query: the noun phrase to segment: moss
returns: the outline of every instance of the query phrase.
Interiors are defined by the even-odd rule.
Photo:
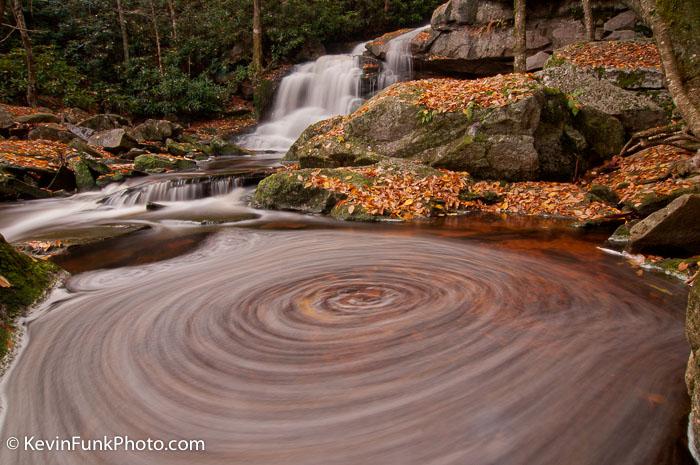
[[[545,69],[549,68],[558,67],[563,65],[567,62],[563,57],[559,56],[555,53],[548,59],[544,66]]]
[[[272,103],[274,96],[274,82],[263,78],[254,89],[254,104],[255,112],[258,118],[261,118]]]
[[[196,166],[196,162],[190,160],[159,155],[146,154],[148,155],[139,155],[134,161],[134,168],[136,171],[151,172],[156,172],[164,170],[185,169],[193,168]]]
[[[310,170],[302,170],[297,172],[285,172],[272,175],[260,182],[253,197],[253,205],[258,208],[298,211],[306,213],[328,214],[333,208],[344,196],[316,187],[304,187],[309,177]]]
[[[60,270],[57,266],[49,262],[34,259],[17,251],[0,236],[0,276],[10,283],[10,287],[0,287],[0,358],[4,357],[10,347],[11,335],[13,328],[13,320],[20,315],[40,298],[53,283],[57,274]]]
[[[350,211],[351,205],[344,203],[335,206],[330,213],[333,218],[344,221],[369,222],[373,222],[378,221],[381,217],[367,213],[362,206],[353,206],[352,213]]]
[[[628,72],[621,72],[618,74],[616,82],[618,86],[627,89],[631,89],[640,87],[644,81],[645,76],[643,71],[630,71]]]

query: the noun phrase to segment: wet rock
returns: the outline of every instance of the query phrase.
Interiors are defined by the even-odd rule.
[[[698,352],[700,349],[700,285],[696,282],[690,290],[686,315],[686,334],[691,350],[685,377],[688,393],[691,399],[691,408],[690,423],[695,449],[699,449],[700,443],[700,356]]]
[[[31,140],[48,140],[68,143],[77,137],[71,132],[66,129],[62,126],[57,124],[41,124],[32,129],[27,136]]]
[[[33,304],[42,297],[55,281],[60,271],[58,267],[50,262],[35,259],[20,252],[6,242],[0,234],[0,276],[4,285],[0,288],[0,359],[4,357],[11,345],[11,332],[15,318],[21,315]]]
[[[203,147],[203,152],[210,156],[224,156],[247,155],[252,155],[252,152],[233,143],[217,138],[213,138],[208,144]]]
[[[55,123],[57,124],[61,122],[61,119],[57,116],[53,114],[47,113],[36,113],[34,114],[24,115],[16,118],[17,122],[30,124],[47,123]]]
[[[282,172],[272,175],[261,181],[256,190],[252,203],[255,208],[296,211],[305,213],[328,214],[343,197],[336,193],[320,188],[305,186],[305,176],[309,172],[297,173]]]
[[[156,211],[161,210],[166,208],[166,206],[158,203],[152,202],[148,202],[146,205],[146,210],[149,211]]]
[[[99,114],[80,121],[77,125],[83,127],[91,129],[98,132],[121,128],[129,125],[129,121],[125,118],[119,115],[113,114]]]
[[[133,138],[140,142],[147,141],[164,141],[170,138],[176,139],[182,134],[183,128],[178,124],[165,120],[160,120],[150,119],[128,131]]]
[[[613,17],[604,23],[604,31],[609,32],[615,31],[623,29],[633,29],[637,22],[637,18],[635,12],[628,10]]]
[[[78,191],[85,191],[90,190],[96,187],[96,180],[100,175],[104,175],[110,173],[110,169],[104,164],[86,154],[82,154],[72,158],[68,161],[68,166],[74,174]]]
[[[0,201],[7,201],[26,200],[46,198],[51,197],[51,193],[36,186],[22,181],[12,174],[0,170]]]
[[[138,146],[138,142],[128,135],[125,129],[113,129],[95,133],[88,141],[88,145],[98,146],[102,147],[111,152],[117,153],[120,152],[126,152],[129,150]]]
[[[161,172],[164,170],[181,170],[193,168],[197,165],[194,161],[181,158],[168,156],[160,154],[159,155],[147,154],[136,157],[134,161],[134,169],[138,171],[147,172]]]
[[[632,227],[630,231],[630,242],[631,250],[635,252],[643,252],[666,256],[683,256],[700,254],[700,196],[696,194],[686,194],[676,199],[666,207],[652,214]]]

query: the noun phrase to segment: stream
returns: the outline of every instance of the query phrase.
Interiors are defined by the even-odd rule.
[[[564,221],[482,216],[449,217],[408,224],[350,224],[319,217],[252,209],[248,202],[255,186],[245,180],[248,173],[279,165],[280,155],[309,123],[354,109],[361,100],[357,86],[358,70],[353,55],[338,55],[300,66],[282,83],[271,119],[241,140],[259,154],[203,161],[196,171],[138,178],[94,192],[64,198],[0,205],[0,232],[10,241],[45,240],[94,234],[96,229],[130,228],[128,233],[70,249],[55,260],[73,275],[23,322],[26,328],[20,351],[2,383],[2,420],[0,464],[110,465],[211,464],[281,465],[646,464],[691,464],[684,440],[689,406],[683,377],[689,351],[684,334],[686,290],[680,281],[652,273],[637,274],[624,258],[600,250],[605,234],[571,230]],[[207,444],[205,452],[87,451],[13,451],[3,446],[8,437],[93,439],[125,435],[135,439],[201,439]]]

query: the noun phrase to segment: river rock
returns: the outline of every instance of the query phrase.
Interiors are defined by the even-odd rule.
[[[129,126],[129,121],[125,118],[119,115],[113,114],[99,114],[83,120],[78,123],[77,125],[97,131],[105,131]]]
[[[179,125],[166,120],[161,120],[149,119],[133,128],[129,133],[133,138],[140,142],[147,141],[164,141],[170,138],[176,139],[182,134],[183,130],[182,126]]]
[[[93,189],[96,185],[96,179],[100,176],[110,173],[110,169],[103,163],[86,154],[80,154],[80,155],[70,158],[68,162],[68,166],[74,174],[78,191],[84,191]]]
[[[62,126],[57,124],[41,124],[32,129],[27,136],[31,140],[47,140],[68,143],[77,137],[73,133]]]
[[[88,139],[88,144],[90,145],[102,147],[111,152],[125,152],[138,146],[138,142],[128,135],[125,129],[110,129],[112,130],[101,131],[96,133]]]
[[[339,117],[317,123],[306,130],[292,147],[286,156],[287,160],[298,160],[302,168],[353,166],[373,164],[386,157],[418,160],[430,166],[468,172],[476,178],[512,180],[570,180],[576,170],[577,161],[586,165],[588,144],[577,127],[577,121],[567,107],[566,96],[556,91],[547,90],[533,79],[531,95],[501,107],[468,109],[459,107],[452,111],[419,117],[424,108],[415,101],[421,96],[416,88],[422,81],[395,86],[372,99],[357,111],[345,118]],[[437,81],[425,81],[428,86]],[[447,81],[458,85],[460,81]]]
[[[47,113],[35,113],[33,114],[23,115],[16,118],[17,122],[29,124],[50,123],[60,123],[61,119],[57,116],[53,114]]]
[[[22,181],[12,174],[0,170],[0,201],[14,201],[22,199],[25,200],[47,198],[51,196],[51,193],[36,186]]]
[[[135,157],[134,164],[134,168],[136,171],[149,172],[159,172],[165,170],[181,170],[193,168],[196,166],[196,162],[187,159],[159,154],[160,155],[148,154]]]
[[[678,198],[665,207],[653,213],[630,229],[630,244],[632,251],[650,253],[665,256],[687,256],[700,254],[700,194],[687,194]]]
[[[700,283],[696,281],[690,290],[686,315],[686,334],[690,347],[691,351],[687,367],[686,375],[685,379],[691,401],[691,414],[690,418],[691,436],[696,450],[700,449],[700,342]]]
[[[607,123],[601,123],[601,128],[611,124],[609,131],[613,131],[612,126],[617,126],[611,118],[618,120],[628,134],[669,123],[668,113],[645,94],[624,90],[604,79],[599,78],[593,71],[580,68],[566,63],[555,66],[547,65],[546,69],[536,74],[546,86],[557,89],[570,96],[572,104],[584,109],[589,109],[610,118]],[[619,141],[625,138],[625,134],[620,134],[618,129],[614,129],[618,143],[604,143],[609,149],[605,151],[602,144],[598,144],[601,152],[608,156],[614,154],[621,148]],[[599,130],[593,126],[592,130]]]
[[[35,259],[20,252],[6,242],[0,234],[0,276],[4,285],[0,287],[0,342],[0,360],[5,356],[11,339],[10,329],[14,323],[13,319],[24,313],[26,309],[42,297],[54,282],[60,270],[57,266],[48,261]]]

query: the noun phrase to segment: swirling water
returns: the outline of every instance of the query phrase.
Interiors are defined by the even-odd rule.
[[[94,270],[72,276],[63,295],[28,325],[29,342],[4,383],[5,416],[0,440],[12,436],[100,438],[104,436],[205,439],[206,453],[93,452],[16,452],[0,449],[0,463],[25,464],[335,464],[619,464],[686,463],[677,439],[682,437],[687,401],[682,379],[687,350],[683,334],[683,291],[680,285],[659,276],[638,277],[622,260],[601,253],[592,242],[568,233],[499,227],[472,219],[456,219],[437,226],[343,227],[317,225],[284,216],[244,228],[220,228],[186,255],[150,264]]]

